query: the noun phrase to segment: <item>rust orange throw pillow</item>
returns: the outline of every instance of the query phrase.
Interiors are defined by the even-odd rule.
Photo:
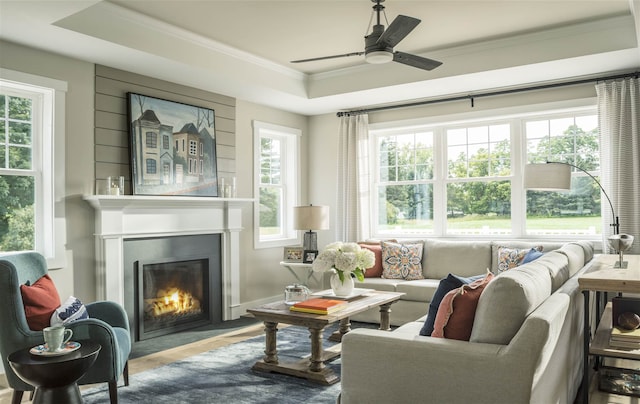
[[[34,331],[40,331],[49,326],[52,313],[61,305],[61,301],[55,285],[49,275],[46,274],[32,285],[21,285],[20,288],[25,311],[26,318],[30,329]]]
[[[431,336],[434,337],[453,339],[468,341],[470,337],[473,326],[478,301],[482,292],[488,283],[493,279],[494,275],[490,272],[483,278],[475,281],[470,284],[462,286],[447,293],[441,302],[435,318],[434,329]]]
[[[380,243],[375,244],[371,244],[359,243],[360,247],[364,249],[367,249],[373,252],[375,257],[375,263],[373,267],[366,269],[365,274],[365,278],[378,278],[382,277],[383,270],[382,263],[382,247]]]

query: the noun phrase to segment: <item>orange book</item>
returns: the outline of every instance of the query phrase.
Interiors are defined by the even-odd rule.
[[[295,303],[292,307],[300,309],[307,309],[330,312],[335,311],[342,308],[348,304],[345,300],[336,300],[320,298],[313,298],[301,302]]]

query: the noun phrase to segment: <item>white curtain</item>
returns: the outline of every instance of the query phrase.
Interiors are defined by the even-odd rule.
[[[619,218],[620,224],[620,233],[632,234],[635,238],[633,248],[626,252],[640,254],[640,80],[630,77],[625,79],[598,83],[596,87],[598,102],[598,109],[601,151],[601,177],[603,185],[610,197],[616,214]],[[609,226],[612,219],[612,214],[607,203],[603,200],[603,220],[604,250],[609,251],[605,238],[614,232]]]
[[[341,117],[338,151],[337,189],[336,240],[350,242],[361,241],[370,236],[370,217],[369,210],[370,184],[368,115],[364,114],[345,116]]]

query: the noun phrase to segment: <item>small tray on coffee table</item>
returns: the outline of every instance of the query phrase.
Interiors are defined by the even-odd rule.
[[[360,297],[370,292],[374,291],[374,289],[358,288],[354,288],[351,294],[343,296],[336,296],[331,289],[324,290],[313,293],[312,292],[312,296],[316,296],[326,298],[336,299],[341,300],[345,300],[349,301]]]

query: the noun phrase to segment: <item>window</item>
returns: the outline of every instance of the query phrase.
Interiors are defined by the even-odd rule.
[[[151,132],[146,132],[146,147],[149,148],[157,148],[157,133]]]
[[[601,235],[600,194],[598,185],[586,174],[578,170],[574,172],[571,193],[528,191],[523,189],[522,175],[524,164],[531,162],[558,161],[577,165],[597,177],[599,173],[599,146],[596,107],[589,106],[558,111],[529,112],[501,117],[484,117],[471,120],[427,123],[404,128],[377,128],[372,124],[373,169],[372,226],[374,237],[410,237],[414,235],[500,237],[585,237]]]
[[[155,159],[146,159],[146,173],[149,174],[156,174],[157,167],[157,163]]]
[[[601,190],[594,180],[582,171],[572,168],[572,188],[570,192],[553,192],[527,191],[527,204],[526,221],[528,234],[589,234],[594,235],[602,233],[601,209]],[[549,161],[565,162],[580,167],[595,177],[599,177],[599,142],[598,121],[596,115],[561,116],[545,119],[526,120],[525,124],[527,155],[527,162],[534,163]]]
[[[197,154],[197,142],[193,140],[189,140],[189,154],[192,155],[196,156]]]
[[[17,251],[34,250],[40,252],[47,260],[50,269],[64,267],[64,246],[66,242],[64,219],[64,145],[65,95],[67,83],[59,81],[0,68],[0,207],[0,251]]]
[[[292,225],[293,208],[299,199],[298,172],[299,138],[301,134],[299,130],[261,122],[254,121],[254,140],[255,192],[258,196],[259,201],[256,205],[255,212],[256,223],[254,224],[256,237],[255,242],[256,248],[283,246],[296,241],[298,236]]]

